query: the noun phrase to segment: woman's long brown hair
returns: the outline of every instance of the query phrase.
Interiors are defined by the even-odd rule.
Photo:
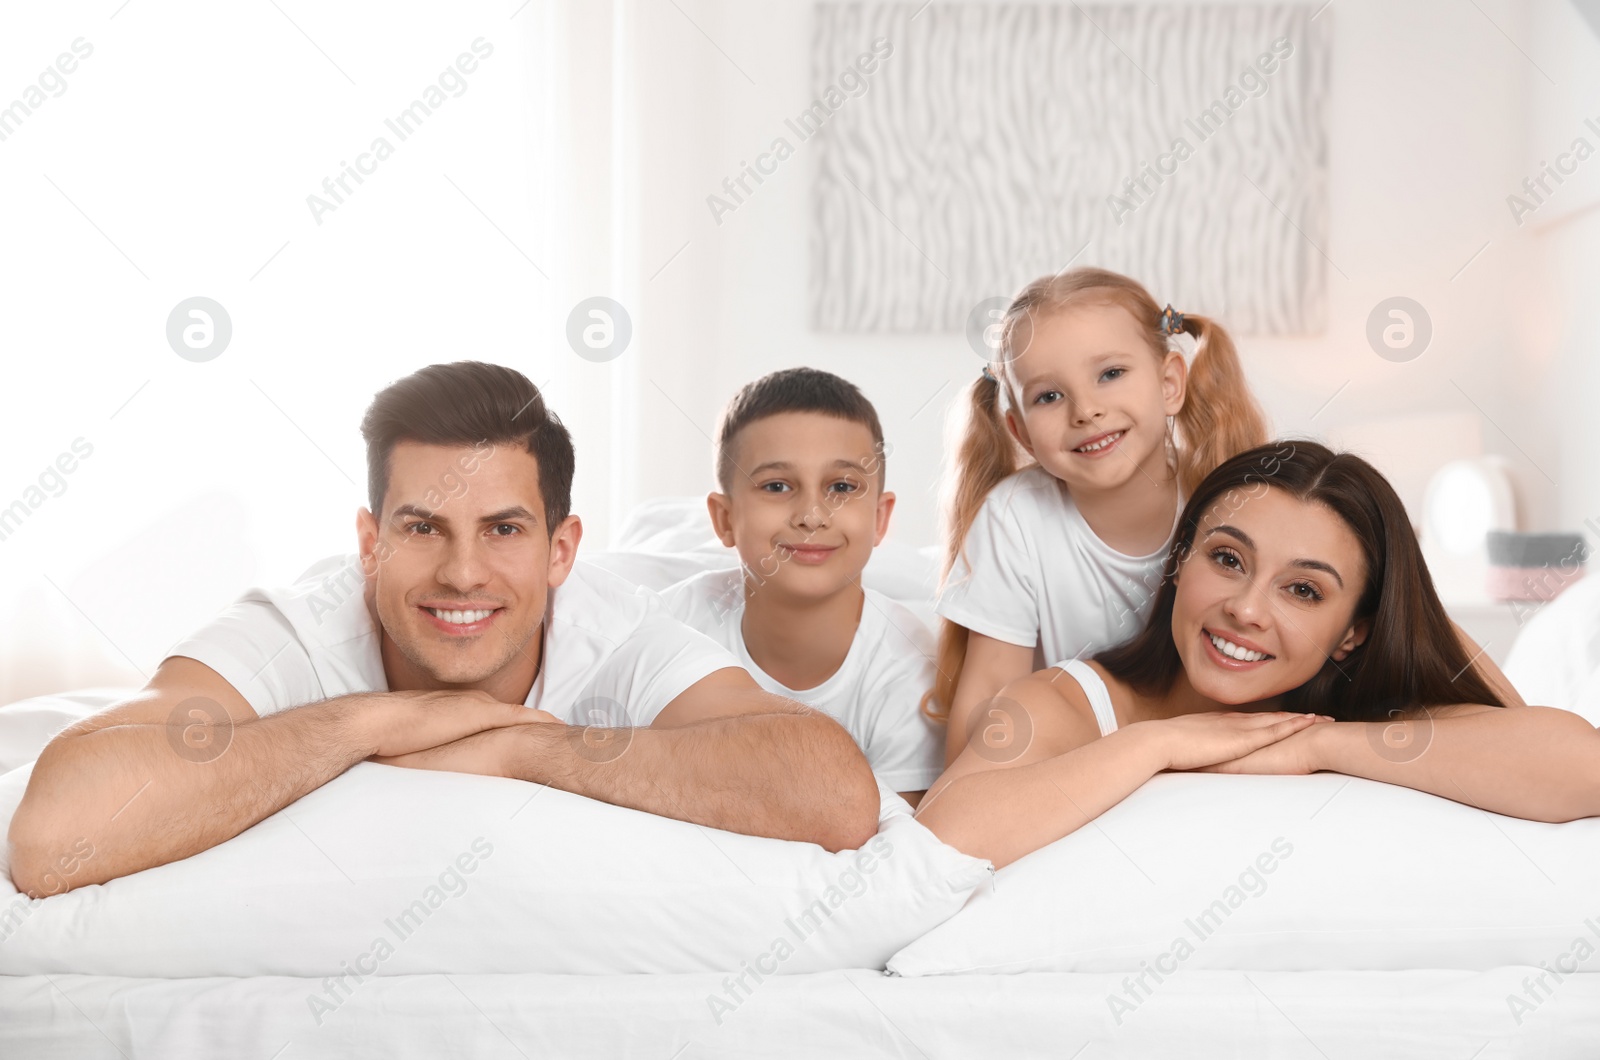
[[[1505,705],[1472,664],[1437,595],[1406,510],[1387,480],[1367,462],[1350,453],[1336,453],[1314,442],[1291,439],[1248,450],[1221,464],[1201,482],[1183,510],[1163,580],[1148,622],[1132,640],[1093,656],[1106,670],[1143,694],[1158,695],[1168,691],[1183,668],[1171,629],[1177,584],[1175,574],[1192,549],[1200,521],[1210,509],[1235,510],[1266,488],[1278,489],[1297,499],[1325,506],[1343,521],[1358,539],[1367,567],[1366,583],[1353,617],[1370,621],[1367,639],[1339,662],[1329,659],[1310,681],[1282,696],[1282,710],[1330,715],[1338,721],[1380,721],[1419,707],[1464,703]]]

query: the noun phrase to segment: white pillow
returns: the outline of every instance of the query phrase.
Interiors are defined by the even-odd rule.
[[[1096,822],[1000,870],[957,915],[893,956],[888,970],[903,976],[974,973],[1151,971],[1145,987],[1178,969],[1295,970],[1484,969],[1555,962],[1566,953],[1565,970],[1600,971],[1600,818],[1556,825],[1507,818],[1406,788],[1330,774],[1302,776],[1158,775]]]
[[[36,759],[44,747],[55,734],[77,721],[97,713],[136,694],[133,689],[94,688],[73,692],[42,696],[16,702],[0,708],[0,775]]]
[[[226,843],[182,861],[39,900],[16,894],[6,870],[0,888],[0,975],[75,973],[149,977],[390,975],[424,973],[621,973],[742,972],[790,974],[837,968],[880,968],[898,948],[960,909],[969,892],[989,875],[989,864],[945,846],[911,817],[904,801],[883,788],[879,834],[858,852],[830,854],[813,844],[757,838],[688,824],[513,780],[363,763]],[[32,767],[0,777],[0,835],[7,829]],[[92,860],[96,837],[84,836],[68,848],[68,861]]]

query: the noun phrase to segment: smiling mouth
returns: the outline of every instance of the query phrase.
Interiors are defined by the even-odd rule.
[[[422,609],[440,621],[449,625],[466,627],[480,623],[497,613],[499,608],[463,610],[452,610],[423,607]]]
[[[1109,448],[1117,443],[1126,434],[1124,429],[1100,436],[1090,442],[1075,448],[1073,452],[1083,454],[1094,454]]]
[[[1275,657],[1267,653],[1248,649],[1213,633],[1209,630],[1203,630],[1213,646],[1219,653],[1232,660],[1240,662],[1258,662],[1272,659]]]

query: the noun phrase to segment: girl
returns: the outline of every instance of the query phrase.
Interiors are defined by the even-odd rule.
[[[1147,614],[1183,498],[1218,462],[1267,439],[1265,420],[1249,392],[1232,340],[1216,321],[1160,308],[1140,284],[1102,269],[1082,268],[1033,281],[1015,298],[1001,323],[1001,357],[969,388],[970,414],[959,448],[948,512],[943,587],[936,609],[942,622],[936,685],[923,700],[924,712],[947,721],[946,766],[953,762],[988,712],[975,709],[1005,685],[1057,659],[1078,658],[1133,636]],[[1170,342],[1178,332],[1197,340],[1191,365]]]
[[[1244,452],[1223,464],[1200,484],[1181,514],[1169,566],[1147,623],[1133,640],[1083,661],[1072,659],[1008,685],[1002,698],[1017,738],[1003,755],[974,741],[927,793],[917,818],[949,844],[1002,866],[1083,826],[1163,769],[1295,774],[1329,770],[1407,786],[1499,813],[1551,822],[1600,815],[1600,732],[1567,710],[1509,704],[1474,665],[1436,596],[1405,509],[1385,479],[1358,457],[1299,441]]]

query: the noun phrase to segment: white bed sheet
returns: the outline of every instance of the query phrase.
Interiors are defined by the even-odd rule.
[[[368,979],[317,1027],[306,999],[321,983],[290,978],[162,980],[68,975],[0,978],[0,1055],[10,1060],[116,1058],[291,1060],[313,1057],[453,1058],[636,1057],[654,1060],[807,1056],[973,1058],[1039,1055],[1086,1060],[1103,1057],[1205,1058],[1390,1058],[1588,1060],[1600,1054],[1600,973],[1570,975],[1518,1024],[1506,996],[1523,996],[1523,979],[1540,969],[1508,967],[1486,972],[1179,972],[1118,1024],[1105,998],[1121,989],[1120,976],[1072,973],[896,978],[869,971],[838,971],[768,979],[717,1025],[706,998],[724,991],[719,976],[403,976]]]

